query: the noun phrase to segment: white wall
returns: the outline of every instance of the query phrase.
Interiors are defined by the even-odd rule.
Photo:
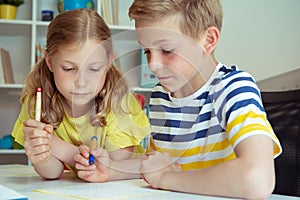
[[[224,16],[223,27],[219,44],[216,51],[216,55],[217,59],[227,65],[236,65],[240,68],[251,73],[257,81],[269,78],[290,71],[300,68],[300,0],[222,0],[224,12]]]

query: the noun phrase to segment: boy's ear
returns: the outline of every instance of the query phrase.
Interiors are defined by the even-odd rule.
[[[52,69],[52,62],[50,57],[48,56],[46,52],[44,54],[45,61],[47,65],[49,70],[52,72],[53,72]]]
[[[216,27],[212,26],[210,28],[209,26],[205,32],[205,43],[204,47],[205,49],[208,53],[212,53],[215,49],[217,45],[220,35],[220,32]]]

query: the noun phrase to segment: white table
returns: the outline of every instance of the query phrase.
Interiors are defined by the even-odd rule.
[[[230,198],[226,198],[189,194],[152,189],[141,179],[132,180],[113,181],[104,183],[88,183],[78,179],[74,173],[70,172],[65,172],[63,176],[58,180],[44,180],[37,175],[32,166],[26,165],[0,165],[0,184],[6,187],[14,190],[31,200],[70,199],[86,199],[110,199],[136,199],[151,200],[155,199],[160,200],[174,200],[187,199],[191,200],[195,199],[208,200],[225,200]],[[300,200],[300,197],[293,197],[278,195],[272,195],[267,199],[272,200]],[[1,200],[1,193],[0,198]]]

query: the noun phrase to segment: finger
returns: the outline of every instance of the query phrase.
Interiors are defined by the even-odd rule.
[[[94,150],[90,153],[96,157],[101,158],[99,157],[104,158],[109,158],[109,156],[108,151],[102,148],[98,148]]]
[[[36,134],[32,135],[27,135],[27,133],[24,137],[24,143],[25,143],[33,147],[41,145],[50,145],[50,141],[49,137],[46,136],[48,135],[40,136]]]
[[[94,165],[84,164],[77,162],[75,162],[75,167],[77,170],[84,171],[91,171],[92,169],[92,171],[96,169],[96,166]]]
[[[145,177],[144,174],[141,173],[140,176],[145,182],[149,184],[149,183]]]
[[[168,153],[167,152],[164,152],[160,154],[163,155],[165,157],[170,157]]]
[[[44,130],[48,133],[53,133],[54,128],[53,127],[52,125],[48,124],[44,127]]]
[[[34,138],[39,137],[46,137],[44,138],[48,137],[48,133],[45,131],[40,129],[34,128],[24,128],[23,133],[24,131],[24,137]]]
[[[78,148],[79,151],[81,155],[85,158],[89,158],[90,153],[89,152],[89,147],[88,147],[85,145],[80,145]]]
[[[23,121],[23,125],[26,127],[29,127],[41,129],[44,129],[46,125],[45,123],[31,119],[28,120],[24,122]]]
[[[89,178],[96,172],[94,171],[78,171],[77,173],[78,177],[86,181],[89,181]]]
[[[101,162],[104,166],[109,166],[110,164],[111,159],[109,155],[108,151],[102,148],[98,148],[94,150],[90,153],[95,157],[97,161]]]
[[[181,164],[180,164],[177,162],[176,161],[175,165],[179,171],[182,171],[182,167]]]
[[[30,155],[28,156],[31,163],[33,164],[37,164],[43,162],[44,162],[50,159],[51,154],[49,152],[45,152],[47,153],[44,153],[36,155]]]
[[[81,155],[82,154],[77,153],[79,154],[75,154],[73,158],[75,162],[81,165],[85,166],[89,166],[89,160]]]
[[[50,152],[50,148],[49,145],[41,145],[33,147],[28,147],[27,145],[25,146],[24,146],[27,151],[26,152],[31,155],[37,155],[45,153]]]

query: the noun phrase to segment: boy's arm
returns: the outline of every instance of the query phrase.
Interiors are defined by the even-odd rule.
[[[141,170],[144,171],[143,176],[146,181],[153,187],[158,188],[183,192],[210,195],[233,197],[245,199],[265,199],[270,195],[274,188],[275,182],[275,178],[273,154],[273,142],[271,138],[263,135],[254,135],[240,142],[234,150],[236,154],[237,158],[217,165],[199,170],[179,172],[169,170],[167,173],[159,174],[164,169],[151,172],[148,171],[154,170],[151,156],[142,163]]]

